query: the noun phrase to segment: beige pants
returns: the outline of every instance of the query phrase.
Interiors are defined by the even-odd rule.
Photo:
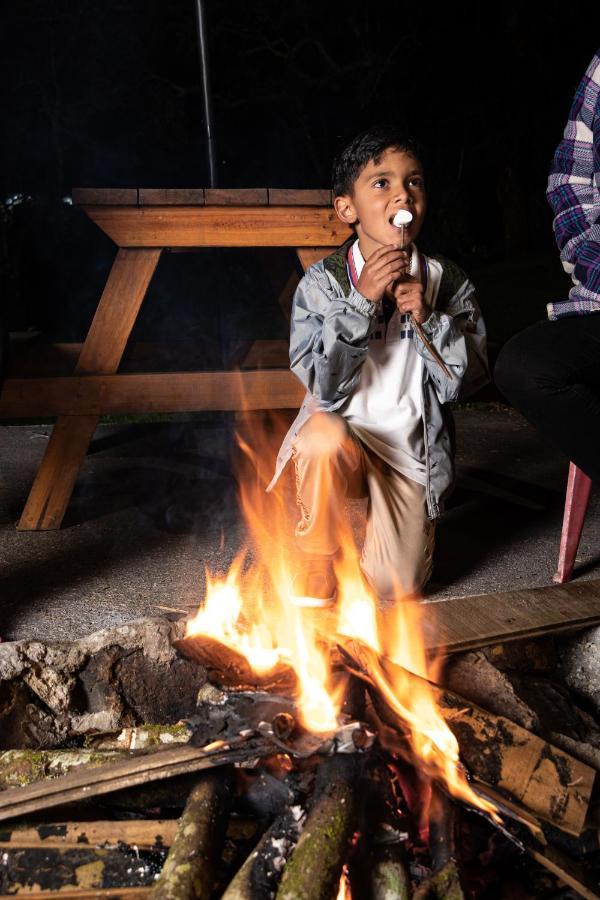
[[[344,496],[368,498],[366,535],[361,560],[361,567],[381,601],[392,601],[400,588],[406,595],[419,592],[431,575],[435,527],[427,516],[425,488],[394,470],[358,440],[342,417],[337,414],[320,412],[313,415],[304,425],[294,441],[293,456],[296,472],[297,501],[302,515],[295,531],[299,549],[310,554],[334,554],[337,550],[340,521],[344,508]]]

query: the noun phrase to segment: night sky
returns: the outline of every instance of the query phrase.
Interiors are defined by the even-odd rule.
[[[220,187],[329,187],[331,159],[349,137],[370,124],[385,121],[398,124],[424,144],[430,195],[429,227],[423,238],[474,271],[555,253],[545,187],[549,163],[566,121],[573,92],[600,41],[600,5],[596,2],[488,5],[480,3],[428,4],[388,3],[206,0]],[[2,83],[6,86],[1,170],[3,198],[19,193],[32,197],[19,211],[5,211],[2,276],[4,315],[10,326],[53,329],[55,311],[39,299],[40,283],[46,298],[63,296],[63,324],[70,306],[63,295],[83,290],[74,269],[96,268],[100,285],[112,252],[90,228],[59,207],[73,186],[135,186],[190,187],[208,185],[194,1],[188,0],[22,0],[3,9]]]

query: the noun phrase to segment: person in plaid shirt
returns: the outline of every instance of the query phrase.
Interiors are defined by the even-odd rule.
[[[513,337],[504,347],[497,361],[495,376],[498,387],[518,410],[595,482],[600,480],[600,49],[593,58],[576,92],[563,138],[554,154],[546,195],[554,211],[554,231],[564,269],[571,275],[573,284],[568,297],[547,303],[547,318]]]

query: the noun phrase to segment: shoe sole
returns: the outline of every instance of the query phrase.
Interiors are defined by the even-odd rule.
[[[319,598],[308,596],[291,596],[291,604],[299,608],[312,608],[319,609],[332,607],[335,603],[337,598],[337,592],[331,598]]]

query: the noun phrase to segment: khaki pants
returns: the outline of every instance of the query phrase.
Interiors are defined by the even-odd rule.
[[[300,430],[293,444],[293,456],[296,472],[297,501],[302,515],[295,531],[299,549],[310,554],[334,554],[339,548],[338,537],[345,496],[368,497],[367,526],[361,561],[361,568],[381,601],[392,601],[400,589],[404,594],[418,593],[431,575],[435,527],[427,516],[425,488],[394,470],[359,441],[343,418],[337,414],[320,412],[313,415]]]

